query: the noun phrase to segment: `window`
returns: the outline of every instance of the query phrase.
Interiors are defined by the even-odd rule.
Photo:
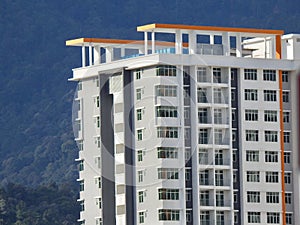
[[[271,171],[267,171],[266,174],[266,182],[269,183],[278,183],[279,181],[279,179],[278,172]]]
[[[185,195],[186,193],[186,201],[192,201],[192,190],[191,189],[187,189]]]
[[[259,212],[248,212],[248,223],[260,223],[261,219],[261,213]]]
[[[266,81],[276,81],[276,70],[263,70],[263,80]]]
[[[247,182],[260,182],[260,172],[258,171],[247,171]]]
[[[213,82],[216,83],[221,83],[221,68],[213,68]]]
[[[218,207],[224,206],[224,191],[216,191],[216,206],[220,206]]]
[[[232,121],[236,121],[236,109],[232,109]]]
[[[136,100],[141,100],[142,96],[142,88],[138,88],[137,90],[136,88]]]
[[[218,104],[222,103],[222,90],[219,88],[214,88],[213,93],[214,99],[214,103],[220,103]]]
[[[276,131],[265,131],[265,142],[277,142],[278,140],[278,132]]]
[[[95,105],[98,109],[100,106],[100,97],[98,96],[96,96],[94,100],[95,101]]]
[[[207,191],[200,191],[199,195],[200,201],[200,205],[203,206],[209,206],[209,191],[205,190]]]
[[[96,225],[103,225],[102,218],[96,218]]]
[[[146,191],[138,191],[138,199],[139,203],[143,203],[144,202],[145,192]]]
[[[223,186],[224,184],[224,171],[222,170],[216,170],[215,173],[215,185],[218,186]]]
[[[258,97],[257,90],[253,89],[245,89],[244,93],[245,95],[245,100],[253,101],[257,101],[258,99]]]
[[[284,139],[284,143],[290,143],[290,132],[284,132],[284,136],[283,134]]]
[[[189,108],[185,108],[184,111],[184,119],[187,120],[190,118],[190,112]]]
[[[154,88],[156,88],[156,96],[165,97],[176,97],[177,95],[177,86],[169,85],[158,85]]]
[[[244,69],[244,79],[247,80],[257,80],[257,70],[255,69]]]
[[[136,110],[137,116],[137,120],[142,120],[142,111],[144,110],[140,109],[138,109]]]
[[[258,121],[258,110],[246,109],[245,112],[245,120],[248,121]]]
[[[273,110],[265,110],[264,113],[264,121],[267,122],[277,122],[277,111]]]
[[[159,221],[179,221],[180,219],[180,210],[170,209],[159,209],[158,212],[159,217]]]
[[[214,109],[214,123],[217,124],[222,124],[222,110],[220,109]]]
[[[102,199],[101,198],[97,198],[96,201],[96,206],[97,204],[100,210],[102,207]]]
[[[288,71],[282,71],[282,82],[288,82]]]
[[[208,129],[199,129],[199,133],[198,142],[200,144],[208,144]]]
[[[178,128],[176,127],[157,127],[157,137],[160,138],[178,138]]]
[[[258,134],[259,134],[258,130],[246,130],[246,141],[253,141],[258,142],[259,140]]]
[[[94,78],[93,81],[94,82],[96,83],[96,87],[99,87],[100,83],[99,82],[99,77],[98,76]]]
[[[246,150],[246,161],[251,162],[259,162],[259,151],[255,150]]]
[[[137,152],[137,156],[138,162],[144,161],[143,160],[143,154],[144,154],[143,150],[138,150]]]
[[[82,89],[82,81],[79,81],[78,84],[78,91],[81,91]]]
[[[179,179],[179,173],[177,168],[158,168],[158,179]]]
[[[285,193],[285,203],[287,204],[291,204],[292,202],[292,193]]]
[[[285,123],[289,123],[290,119],[289,120],[290,116],[290,113],[288,112],[283,112],[283,122]]]
[[[280,213],[274,212],[267,212],[267,223],[272,224],[279,224],[280,222]]]
[[[207,97],[207,89],[203,88],[198,88],[197,91],[197,99],[198,103],[206,103],[208,102]]]
[[[199,164],[208,164],[208,150],[206,149],[201,149],[200,147],[199,152]]]
[[[260,192],[256,191],[248,191],[247,194],[247,202],[250,203],[260,203]]]
[[[178,149],[173,147],[159,147],[157,148],[158,158],[160,158],[177,159],[178,157]]]
[[[291,180],[292,180],[291,176],[292,174],[288,172],[285,172],[284,175],[284,180],[285,184],[291,184]]]
[[[198,122],[201,124],[207,124],[208,122],[208,109],[206,108],[199,108],[198,111]]]
[[[276,102],[277,100],[277,94],[276,90],[264,90],[264,101],[269,101]]]
[[[283,91],[282,94],[283,102],[288,103],[289,101],[289,92],[287,91]]]
[[[187,210],[186,213],[186,222],[190,223],[191,221],[192,223],[192,211],[191,210]]]
[[[97,177],[96,179],[95,177],[95,183],[98,187],[99,188],[103,187],[102,186],[101,179],[101,177]]]
[[[141,79],[141,71],[142,73],[141,69],[139,69],[134,72],[135,74],[136,80]]]
[[[101,139],[98,135],[98,137],[95,137],[95,143],[98,149],[99,148],[101,147]]]
[[[139,212],[139,222],[140,224],[145,222],[145,212],[143,211],[144,212]]]
[[[216,145],[222,145],[223,141],[223,133],[222,129],[214,129],[214,136],[215,134],[214,140]]]
[[[80,191],[84,191],[84,180],[80,180],[79,183],[79,185]]]
[[[161,66],[157,66],[156,69],[156,75],[159,76],[176,76],[176,66],[167,65],[163,65]]]
[[[200,224],[203,225],[210,225],[211,220],[210,217],[210,212],[208,211],[204,211],[200,210]]]
[[[156,117],[175,117],[173,118],[177,117],[177,107],[173,106],[156,106]]]
[[[191,149],[190,148],[186,148],[185,151],[185,160],[186,162],[190,160],[191,158]]]
[[[179,189],[172,189],[160,188],[159,190],[158,188],[158,192],[159,200],[179,200]]]
[[[144,178],[144,172],[145,171],[141,170],[136,172],[138,172],[138,181],[139,183],[143,182]]]
[[[95,157],[95,163],[97,166],[97,168],[101,169],[101,157],[99,156],[97,157]]]
[[[197,70],[197,81],[200,82],[208,82],[207,71],[205,67],[198,67]]]
[[[185,181],[190,181],[191,179],[191,169],[185,169]]]
[[[225,225],[225,222],[224,211],[216,211],[216,225]]]
[[[79,165],[78,168],[79,166],[79,171],[83,171],[84,169],[84,161],[82,160],[79,161]]]
[[[80,210],[81,212],[85,210],[84,200],[80,200],[82,201],[79,201],[80,206]]]
[[[290,213],[286,213],[286,224],[292,224],[292,214]]]
[[[291,153],[289,152],[284,152],[284,163],[289,164],[291,161]]]
[[[232,161],[235,162],[237,161],[237,150],[233,149],[232,154]]]
[[[216,151],[215,154],[215,165],[223,165],[223,150],[214,150]]]
[[[209,171],[207,170],[202,170],[201,172],[200,170],[199,177],[199,184],[202,185],[208,185],[209,183],[209,179],[208,181],[209,175]]]
[[[100,128],[100,116],[97,116],[96,119],[95,123],[96,121],[96,127],[99,128]]]
[[[239,212],[234,212],[234,224],[238,224],[239,220]]]
[[[231,92],[231,100],[232,102],[235,101],[235,90],[232,89]]]
[[[83,140],[78,140],[77,143],[79,150],[79,151],[83,151]]]
[[[266,151],[265,154],[265,162],[278,162],[278,152],[274,151]]]
[[[279,203],[279,192],[266,192],[266,203]]]
[[[238,192],[236,191],[234,191],[233,194],[233,199],[234,203],[237,203],[238,196]]]
[[[137,140],[139,141],[143,140],[143,130],[142,129],[138,129],[137,132]]]

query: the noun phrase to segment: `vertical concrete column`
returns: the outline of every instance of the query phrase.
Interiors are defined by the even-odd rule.
[[[196,33],[194,31],[190,31],[188,35],[189,35],[188,48],[189,46],[189,54],[196,54],[197,47],[196,40]]]
[[[182,34],[181,30],[176,30],[175,37],[175,53],[178,54],[182,54]]]
[[[143,54],[148,55],[148,32],[144,32],[144,49],[145,53]]]
[[[94,46],[94,65],[97,65],[101,63],[100,60],[101,56],[100,55],[100,46],[96,45],[98,46]]]
[[[93,60],[92,53],[92,45],[89,45],[89,66],[93,65],[93,61],[92,58]]]
[[[214,43],[214,35],[212,33],[210,36],[210,44],[213,45]]]
[[[270,42],[271,56],[272,59],[276,59],[276,40],[275,36],[272,36]]]
[[[121,58],[125,56],[125,48],[123,47],[120,48],[121,52]]]
[[[85,47],[83,44],[82,49],[82,67],[85,67],[86,65],[86,58]]]
[[[152,50],[152,54],[156,53],[155,52],[155,33],[153,30],[151,34]]]
[[[224,32],[223,34],[222,32],[222,39],[223,49],[223,53],[225,56],[229,56],[230,54],[230,45],[229,34],[228,32]]]
[[[106,49],[105,47],[106,57],[106,64],[108,62],[112,62],[113,60],[113,56],[114,58],[113,53],[113,47],[107,47]]]
[[[242,34],[238,33],[236,35],[236,57],[242,57],[242,50],[241,39],[241,35]]]

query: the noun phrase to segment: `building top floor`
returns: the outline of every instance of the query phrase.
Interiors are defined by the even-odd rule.
[[[149,24],[137,27],[137,32],[144,32],[144,40],[130,40],[112,39],[90,38],[82,38],[65,41],[67,46],[78,46],[82,48],[82,67],[90,66],[120,60],[147,55],[160,54],[212,55],[243,58],[283,59],[290,59],[288,60],[300,59],[300,35],[294,34],[284,35],[284,30],[273,30],[246,28],[215,27],[209,26],[198,26],[167,24]]]

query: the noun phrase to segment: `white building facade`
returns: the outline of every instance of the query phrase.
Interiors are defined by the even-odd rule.
[[[79,82],[74,104],[74,130],[79,149],[78,157],[80,194],[79,203],[81,207],[79,222],[87,225],[176,224],[224,225],[273,224],[299,224],[299,159],[298,108],[299,84],[297,70],[300,65],[300,35],[284,35],[283,31],[239,28],[210,27],[166,24],[150,24],[136,28],[145,35],[143,41],[85,38],[66,41],[67,46],[80,46],[82,50],[82,67],[73,69],[73,77],[69,80]],[[167,40],[163,42],[155,39],[159,35]]]

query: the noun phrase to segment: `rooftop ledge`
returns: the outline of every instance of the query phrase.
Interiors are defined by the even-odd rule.
[[[224,27],[202,26],[167,24],[154,24],[156,23],[136,27],[138,32],[144,32],[144,40],[129,40],[115,39],[93,38],[80,38],[66,41],[66,46],[78,46],[82,47],[82,67],[104,63],[108,63],[113,61],[152,54],[189,54],[212,55],[234,56],[239,57],[281,59],[281,36],[285,32],[282,30],[272,30],[248,28],[234,28]],[[155,33],[160,33],[175,34],[175,42],[169,42],[157,41],[155,37]],[[204,35],[206,42],[201,41]]]

